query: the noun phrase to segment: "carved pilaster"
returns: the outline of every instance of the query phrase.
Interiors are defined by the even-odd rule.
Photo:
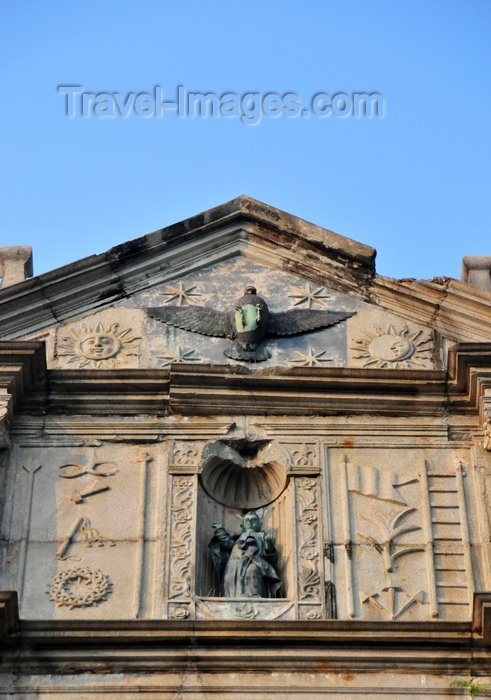
[[[303,477],[295,480],[296,485],[297,521],[298,576],[298,597],[299,603],[321,603],[321,579],[319,541],[318,485],[318,480],[314,478]],[[300,610],[300,616],[310,620],[321,616],[321,606],[315,608],[310,605],[305,611]]]
[[[486,451],[491,451],[491,388],[486,388],[480,402],[480,416],[481,428],[484,434],[483,437],[483,446]]]
[[[170,565],[168,599],[190,599],[192,594],[191,574],[193,545],[192,524],[196,498],[194,481],[192,477],[177,476],[172,478],[172,494],[170,540]]]
[[[11,395],[2,395],[0,398],[0,450],[7,449],[10,445],[9,432],[9,411],[11,403]]]

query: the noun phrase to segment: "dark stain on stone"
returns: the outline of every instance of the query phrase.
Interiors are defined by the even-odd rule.
[[[266,207],[264,207],[252,202],[248,202],[245,207],[249,212],[261,214],[275,221],[281,220],[281,216],[275,211]]]
[[[111,260],[118,261],[140,253],[144,251],[148,248],[147,236],[144,236],[137,239],[121,244],[110,249],[108,253]]]
[[[317,671],[324,672],[328,672],[332,671],[333,666],[332,662],[324,661],[320,662],[318,662],[314,664],[314,666]]]
[[[104,287],[100,292],[97,298],[99,302],[100,301],[111,299],[116,300],[128,297],[127,296],[122,281],[118,278],[110,284]]]

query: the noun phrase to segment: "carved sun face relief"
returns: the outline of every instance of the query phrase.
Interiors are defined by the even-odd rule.
[[[358,339],[353,339],[354,346],[352,346],[354,358],[362,361],[362,367],[400,369],[409,369],[428,366],[427,362],[431,359],[432,347],[432,334],[422,330],[411,332],[406,325],[398,332],[393,325],[389,325],[384,329],[375,325],[372,332],[362,331],[364,338]]]
[[[119,339],[111,336],[98,333],[94,333],[80,342],[79,347],[81,353],[85,358],[98,360],[101,359],[106,359],[115,355],[119,352],[121,345]]]
[[[79,328],[73,327],[69,329],[69,334],[62,336],[58,342],[57,352],[59,356],[69,356],[68,363],[77,363],[79,368],[88,367],[101,368],[112,368],[119,364],[125,364],[125,357],[138,354],[138,346],[141,338],[136,336],[130,336],[131,329],[120,329],[119,324],[115,323],[106,328],[100,322],[93,328],[83,325]]]

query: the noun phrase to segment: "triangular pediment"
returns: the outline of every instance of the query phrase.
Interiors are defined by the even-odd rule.
[[[173,362],[216,364],[237,364],[244,360],[226,357],[231,340],[162,321],[148,315],[147,308],[211,308],[222,314],[233,314],[236,303],[248,285],[253,285],[273,314],[300,310],[341,312],[349,315],[338,322],[289,335],[267,334],[267,356],[248,359],[247,366],[342,367],[381,369],[442,369],[448,348],[455,342],[487,341],[491,332],[491,294],[466,283],[443,278],[431,281],[395,280],[375,275],[375,250],[245,196],[224,205],[89,258],[0,290],[0,316],[2,320],[2,340],[42,339],[47,341],[49,367],[62,369],[165,368]],[[90,348],[93,338],[105,336],[106,350]]]

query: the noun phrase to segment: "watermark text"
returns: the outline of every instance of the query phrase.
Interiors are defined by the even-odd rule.
[[[162,86],[157,85],[147,92],[93,92],[86,90],[80,85],[59,85],[57,89],[63,98],[65,114],[70,118],[127,118],[134,116],[141,118],[161,118],[172,114],[180,118],[226,118],[237,119],[246,124],[255,125],[263,118],[294,117],[337,118],[379,118],[384,116],[385,104],[383,96],[376,92],[339,92],[329,93],[320,91],[304,102],[296,92],[275,93],[248,92],[241,94],[231,91],[222,93],[191,91],[180,85],[168,98]]]

